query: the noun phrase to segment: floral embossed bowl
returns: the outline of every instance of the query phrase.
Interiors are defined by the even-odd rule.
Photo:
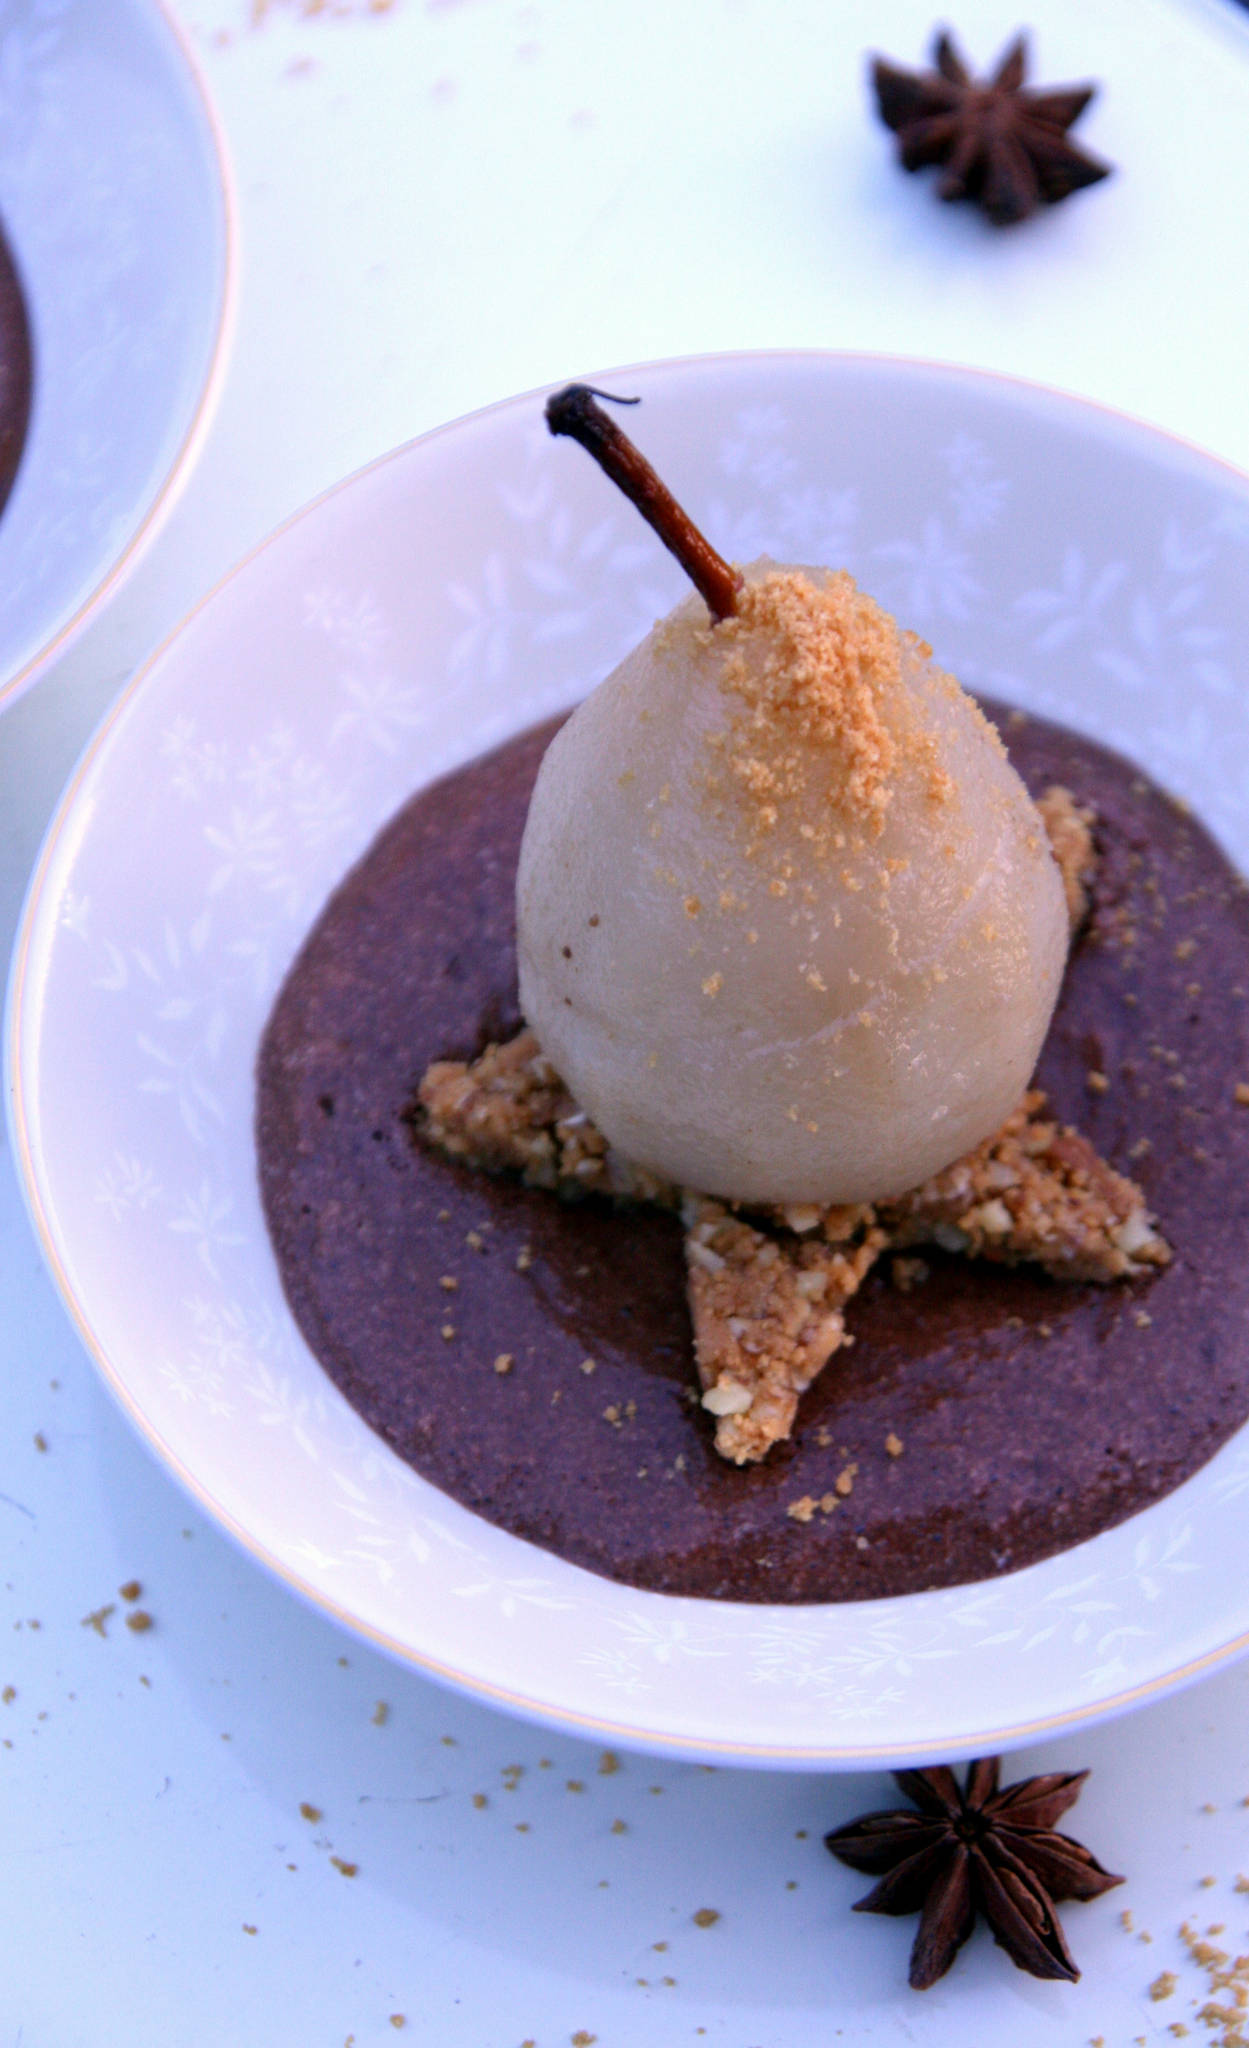
[[[1249,1547],[1249,1437],[1238,1435],[1189,1483],[1122,1526],[1043,1564],[985,1583],[883,1601],[772,1609],[644,1594],[587,1574],[488,1526],[415,1477],[344,1403],[307,1350],[286,1309],[259,1210],[252,1139],[252,1059],[275,990],[303,935],[341,874],[412,789],[581,695],[678,595],[681,578],[590,464],[555,459],[533,394],[450,426],[364,470],[284,527],[212,594],[135,682],[93,742],[52,827],[30,890],[10,987],[9,1077],[15,1150],[42,1246],[85,1340],[140,1430],[201,1502],[282,1579],[401,1659],[520,1712],[669,1752],[816,1768],[992,1750],[1121,1710],[1192,1678],[1249,1645],[1249,1587],[1225,1563]],[[892,360],[785,353],[695,360],[617,373],[603,381],[644,395],[644,446],[726,553],[842,561],[971,686],[1051,715],[1125,750],[1197,807],[1240,865],[1249,867],[1244,698],[1234,668],[1249,640],[1249,482],[1160,434],[1062,396],[978,374]]]
[[[0,709],[30,684],[138,559],[186,477],[205,433],[223,372],[232,292],[232,251],[226,168],[211,113],[181,38],[157,0],[17,0],[0,11],[0,213],[21,274],[32,330],[35,391],[28,435],[11,496],[0,519]]]

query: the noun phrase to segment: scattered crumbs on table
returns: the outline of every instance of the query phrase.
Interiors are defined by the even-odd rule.
[[[1175,1971],[1162,1971],[1152,1982],[1148,1988],[1150,1999],[1155,2002],[1161,2002],[1173,1995],[1179,1981]]]
[[[440,1328],[440,1334],[443,1339],[447,1341],[451,1340],[455,1335],[455,1325],[449,1322],[444,1324]]]
[[[1207,1801],[1203,1803],[1200,1809],[1203,1813],[1209,1814],[1213,1814],[1218,1811],[1217,1806],[1212,1802]]]
[[[255,1936],[259,1930],[256,1925],[249,1923],[242,1923],[242,1931],[249,1936]]]
[[[599,2037],[585,2029],[579,2029],[569,2037],[573,2048],[591,2048]]]
[[[125,1616],[125,1626],[134,1633],[140,1634],[149,1631],[154,1625],[152,1615],[147,1611],[137,1607]]]
[[[1206,1874],[1199,1881],[1200,1888],[1206,1889],[1213,1888],[1218,1881],[1214,1875]]]
[[[133,1604],[140,1598],[142,1591],[141,1582],[136,1579],[129,1579],[118,1590],[119,1597],[129,1604]]]
[[[375,1704],[371,1718],[372,1725],[379,1727],[385,1725],[389,1718],[390,1709],[388,1703],[383,1700],[378,1700]]]
[[[652,1944],[652,1951],[658,1953],[666,1953],[670,1945],[668,1940],[664,1939],[656,1942]]]
[[[81,1626],[91,1628],[102,1638],[107,1637],[107,1622],[116,1610],[114,1603],[108,1603],[90,1612],[82,1618]]]
[[[139,1674],[139,1683],[150,1690],[151,1684],[151,1680],[146,1674]]]
[[[1233,1890],[1239,1894],[1244,1894],[1249,1893],[1249,1876],[1240,1873],[1235,1880],[1233,1886]]]
[[[6,1684],[0,1694],[0,1701],[7,1705],[13,1703],[17,1697],[17,1688],[11,1684]]]
[[[402,2013],[392,2013],[389,2017],[389,2022],[393,2029],[400,2030],[406,2026],[406,2015]]]
[[[885,1450],[890,1457],[895,1459],[903,1455],[905,1446],[903,1441],[892,1429],[885,1438]]]
[[[695,1911],[692,1916],[693,1923],[701,1928],[709,1928],[717,1923],[722,1917],[720,1910],[709,1907],[704,1907]]]
[[[531,1823],[527,1821],[523,1821],[513,1825],[516,1832],[527,1833],[532,1831]]]
[[[34,1446],[39,1453],[47,1453],[49,1446],[47,1439],[42,1431],[35,1431],[33,1438]]]
[[[504,1781],[504,1790],[514,1792],[524,1774],[524,1766],[519,1763],[512,1763],[501,1768],[501,1775]]]
[[[1111,1084],[1109,1078],[1103,1070],[1092,1068],[1086,1071],[1085,1081],[1086,1086],[1089,1091],[1096,1094],[1104,1094],[1108,1092]]]
[[[503,1376],[511,1372],[515,1363],[514,1355],[509,1353],[499,1353],[494,1360],[494,1370],[496,1374]]]
[[[628,1824],[623,1818],[616,1818],[611,1824],[611,1832],[615,1835],[622,1835],[628,1832]]]
[[[320,1822],[323,1817],[323,1810],[308,1801],[300,1802],[299,1812],[302,1818],[306,1821],[314,1824]]]
[[[586,1357],[581,1362],[580,1369],[582,1373],[588,1376],[593,1374],[597,1369],[597,1361],[592,1357]]]
[[[458,1746],[458,1739],[451,1735],[445,1734],[440,1737],[441,1745],[450,1747]]]
[[[569,1793],[579,1794],[585,1792],[585,1786],[584,1781],[577,1779],[568,1779],[566,1782],[566,1788]]]
[[[1238,1082],[1234,1090],[1234,1101],[1239,1106],[1249,1106],[1249,1083]]]
[[[601,1755],[598,1765],[598,1774],[604,1776],[614,1775],[620,1771],[621,1767],[619,1756],[613,1750],[605,1750]]]
[[[553,1768],[553,1762],[551,1758],[543,1757],[538,1760],[538,1768],[541,1770],[547,1770]]]
[[[648,1787],[648,1792],[653,1795],[658,1796],[662,1794],[665,1788],[661,1785],[655,1784]],[[1249,1804],[1249,1800],[1244,1803]]]
[[[524,1272],[530,1269],[533,1263],[533,1253],[530,1246],[524,1245],[518,1253],[515,1262],[515,1267],[518,1272]]]
[[[1133,1915],[1131,1909],[1124,1909],[1119,1916],[1120,1925],[1125,1932],[1132,1932],[1134,1925]]]
[[[472,1804],[475,1810],[484,1810],[488,1805],[488,1800],[487,1795],[479,1791],[472,1795]]]
[[[344,1877],[353,1878],[358,1874],[359,1867],[357,1863],[346,1860],[335,1854],[330,1856],[329,1861]]]

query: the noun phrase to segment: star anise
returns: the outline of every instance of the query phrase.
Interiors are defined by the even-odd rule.
[[[999,1759],[987,1759],[970,1764],[965,1789],[945,1766],[895,1772],[895,1782],[918,1810],[875,1811],[825,1836],[826,1847],[842,1861],[881,1880],[853,1910],[898,1915],[921,1912],[908,1978],[915,1989],[926,1989],[946,1973],[980,1913],[1016,1966],[1038,1977],[1075,1981],[1078,1976],[1054,1908],[1061,1900],[1090,1900],[1124,1881],[1103,1869],[1089,1851],[1053,1826],[1075,1802],[1089,1773],[1048,1773],[998,1789]]]
[[[976,83],[947,31],[940,31],[932,44],[933,72],[909,72],[877,57],[871,73],[883,122],[899,136],[899,159],[908,172],[937,163],[945,168],[937,191],[944,200],[967,198],[977,202],[995,225],[1011,224],[1027,217],[1042,203],[1054,203],[1108,175],[1111,167],[1072,143],[1066,133],[1094,96],[1094,86],[1058,87],[1046,91],[1023,89],[1028,54],[1026,36],[1017,36],[987,82]]]

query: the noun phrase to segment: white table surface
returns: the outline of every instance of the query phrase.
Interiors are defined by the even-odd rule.
[[[1074,1989],[1019,1976],[981,1934],[940,1988],[919,1997],[903,1981],[913,1924],[849,1916],[864,1884],[825,1855],[822,1831],[890,1795],[887,1779],[718,1770],[619,1755],[506,1718],[393,1665],[273,1584],[196,1511],[111,1407],[45,1278],[5,1153],[0,1183],[0,2048],[343,2047],[407,2038],[445,2048],[677,2047],[792,2048],[819,2042],[1125,2046],[1226,2034],[1200,2012],[1212,1991],[1178,1929],[1223,1924],[1232,1955],[1249,1944],[1249,1674],[1244,1665],[1116,1723],[1022,1753],[1018,1768],[1094,1769],[1071,1825],[1129,1884],[1065,1917],[1084,1978]],[[0,939],[6,951],[43,828],[77,752],[127,676],[235,559],[311,495],[396,442],[512,391],[646,357],[753,346],[866,348],[977,364],[1063,387],[1140,415],[1249,469],[1244,221],[1249,217],[1249,14],[1219,0],[1036,0],[1036,81],[1103,80],[1079,134],[1121,167],[1113,180],[1021,229],[999,234],[900,175],[864,101],[866,50],[919,62],[932,16],[913,0],[403,0],[178,0],[234,161],[243,270],[234,354],[217,420],[184,495],[148,557],[71,650],[0,722]],[[980,65],[1017,24],[988,0],[964,0],[956,26]],[[133,1633],[118,1588],[135,1578],[154,1627]],[[1164,1970],[1178,1981],[1163,2001],[1148,1992]]]

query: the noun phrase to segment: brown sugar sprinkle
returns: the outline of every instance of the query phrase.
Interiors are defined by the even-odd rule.
[[[918,1257],[897,1256],[890,1261],[890,1277],[893,1288],[899,1293],[908,1294],[921,1285],[930,1277],[931,1268],[928,1262]]]
[[[820,826],[812,822],[811,847],[817,855],[831,851],[848,824],[872,838],[880,833],[891,800],[900,747],[887,713],[899,711],[900,641],[894,622],[843,573],[817,584],[797,570],[774,570],[740,589],[736,613],[713,628],[718,642],[731,646],[722,670],[724,687],[744,705],[719,743],[734,781],[752,806],[752,831],[758,836],[773,831],[783,806],[791,809],[805,798],[819,798]],[[923,744],[915,734],[909,742],[917,753]]]
[[[1082,926],[1089,910],[1089,889],[1096,871],[1097,857],[1093,833],[1095,812],[1079,805],[1069,790],[1061,785],[1052,785],[1036,799],[1036,806],[1043,820],[1062,879],[1070,927],[1074,933]]]

